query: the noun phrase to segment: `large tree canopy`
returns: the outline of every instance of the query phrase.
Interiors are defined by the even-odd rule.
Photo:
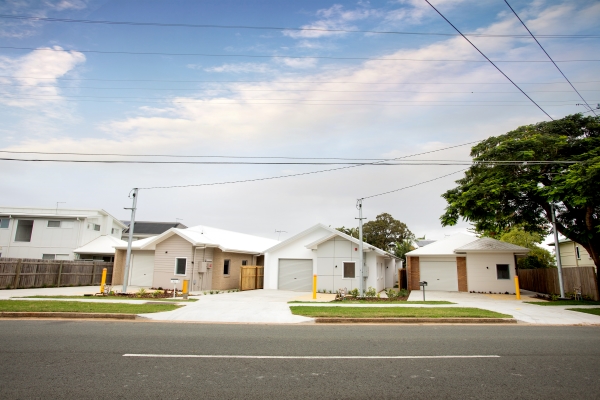
[[[443,226],[456,224],[460,217],[474,224],[476,231],[505,232],[517,224],[529,232],[548,233],[551,220],[551,203],[555,204],[558,231],[566,237],[582,245],[592,257],[596,267],[600,266],[600,117],[587,117],[577,114],[554,121],[522,126],[501,136],[491,137],[473,147],[471,153],[475,163],[466,171],[464,178],[457,181],[458,186],[442,195],[449,204],[441,218]],[[523,162],[516,165],[483,162],[514,160]],[[556,163],[576,160],[576,164]],[[542,161],[547,163],[536,164],[532,161]]]
[[[375,221],[369,221],[363,225],[363,241],[381,249],[387,251],[394,251],[391,246],[414,237],[412,233],[404,223],[395,219],[389,213],[382,213],[376,217]],[[348,228],[342,227],[336,229],[351,236],[358,238],[358,228]]]
[[[528,232],[519,226],[515,226],[509,231],[501,234],[498,238],[499,240],[528,248],[531,250],[527,256],[518,259],[518,267],[523,269],[544,268],[554,267],[554,258],[549,251],[539,246],[542,242],[544,238],[542,234],[534,232]]]

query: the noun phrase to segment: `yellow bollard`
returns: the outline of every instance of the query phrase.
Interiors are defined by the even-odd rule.
[[[317,274],[313,275],[313,288],[312,299],[315,300],[317,299]]]
[[[100,293],[103,294],[104,294],[105,283],[106,283],[107,268],[103,268],[101,282],[100,289]]]
[[[515,279],[515,287],[516,299],[519,300],[521,299],[520,294],[519,281],[518,276],[515,276],[514,281]]]
[[[182,293],[183,299],[188,299],[189,284],[189,280],[183,280],[183,284]]]

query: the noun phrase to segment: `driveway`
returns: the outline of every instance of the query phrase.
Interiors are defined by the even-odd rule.
[[[179,309],[169,312],[146,314],[140,314],[140,316],[148,319],[164,321],[192,321],[215,322],[260,323],[296,323],[311,322],[315,319],[293,315],[290,310],[287,302],[307,294],[303,292],[298,292],[275,290],[252,290],[249,291],[200,296],[198,301],[190,303]]]
[[[471,307],[484,309],[511,315],[519,322],[535,324],[562,325],[600,325],[600,316],[566,310],[569,308],[599,308],[600,306],[591,307],[589,306],[541,306],[533,304],[527,304],[525,302],[538,300],[531,297],[536,293],[523,290],[521,290],[521,300],[516,300],[515,295],[504,295],[482,294],[459,292],[426,291],[426,300],[430,301],[439,300],[444,300],[456,303],[455,307]],[[408,301],[418,301],[423,300],[423,295],[422,291],[412,291],[409,297]]]

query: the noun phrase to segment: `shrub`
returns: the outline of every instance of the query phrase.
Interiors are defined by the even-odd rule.
[[[367,298],[368,297],[375,297],[377,293],[375,289],[371,287],[369,287],[365,294]]]
[[[397,292],[393,289],[390,288],[385,291],[386,294],[389,299],[393,299],[393,298],[397,297]]]
[[[400,297],[406,297],[410,294],[409,293],[407,289],[400,289],[398,292],[397,296]]]
[[[156,290],[152,293],[152,297],[156,298],[160,297],[163,293],[161,290]]]
[[[358,297],[360,293],[359,292],[358,288],[355,288],[351,290],[347,293],[350,295],[356,297]]]
[[[142,288],[141,289],[140,288],[136,294],[136,296],[141,298],[142,297],[147,293],[146,289]]]

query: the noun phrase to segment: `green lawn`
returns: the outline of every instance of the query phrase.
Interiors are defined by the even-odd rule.
[[[135,298],[116,296],[46,296],[39,295],[35,296],[26,296],[21,298],[35,298],[58,299],[77,299],[90,300],[94,299],[111,300],[137,300],[157,302],[157,301],[176,302],[194,302],[199,300],[196,298],[188,298],[188,300],[184,300],[181,298],[139,298]]]
[[[574,308],[570,309],[567,309],[567,310],[585,313],[596,315],[600,316],[600,308],[592,308],[588,309],[578,308]]]
[[[596,301],[591,301],[569,300],[558,300],[556,301],[534,302],[525,302],[525,303],[538,305],[543,306],[561,306],[582,305],[600,305],[600,302]]]
[[[56,301],[0,300],[0,311],[17,312],[69,312],[92,313],[117,313],[134,314],[162,312],[175,310],[181,306],[173,304],[138,304],[116,303],[98,303],[88,302]]]
[[[411,318],[460,318],[464,317],[473,318],[512,318],[512,316],[475,308],[463,308],[457,307],[447,308],[387,307],[331,307],[289,306],[293,314],[311,317],[353,318],[402,318],[406,317]]]
[[[324,303],[349,304],[421,304],[438,305],[442,305],[457,304],[447,301],[408,301],[398,300],[384,301],[376,302],[378,301],[358,300],[353,300],[335,301],[325,302]],[[315,303],[310,301],[291,301],[287,304],[310,303]]]

